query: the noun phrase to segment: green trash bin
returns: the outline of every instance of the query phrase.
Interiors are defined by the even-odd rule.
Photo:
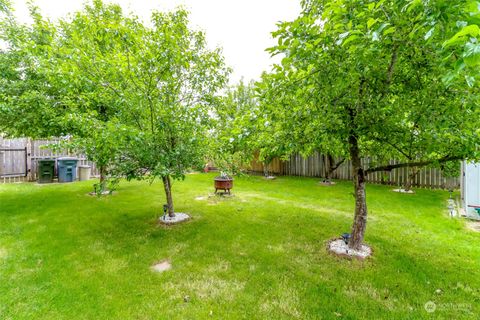
[[[72,182],[76,180],[76,175],[78,158],[68,157],[61,157],[63,158],[58,158],[57,162],[58,164],[58,181],[61,182]]]
[[[53,159],[42,159],[38,160],[38,183],[53,183],[55,164],[55,160]]]

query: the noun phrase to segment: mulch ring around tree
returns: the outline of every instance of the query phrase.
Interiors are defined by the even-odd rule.
[[[319,182],[319,185],[326,186],[332,186],[336,185],[336,182],[333,181],[323,180]]]
[[[98,196],[113,195],[113,191],[109,190],[106,190],[100,193],[94,192],[96,191],[90,192],[89,191],[88,195],[93,196]]]
[[[413,194],[416,192],[412,190],[410,190],[412,189],[408,190],[402,188],[398,188],[400,189],[394,189],[391,191],[395,192],[409,194]]]
[[[175,215],[174,217],[170,217],[167,213],[167,215],[163,215],[159,218],[159,222],[162,224],[167,225],[173,225],[187,221],[191,219],[190,215],[189,215],[185,213],[175,213]]]
[[[348,247],[348,246],[342,238],[336,238],[328,241],[327,246],[327,251],[332,254],[339,257],[350,259],[354,258],[358,259],[363,260],[369,257],[373,254],[373,249],[369,246],[363,243],[361,250],[355,250]]]

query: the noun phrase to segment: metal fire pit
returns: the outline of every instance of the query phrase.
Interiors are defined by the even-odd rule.
[[[219,176],[221,177],[216,177],[214,180],[215,194],[217,194],[218,190],[223,190],[225,194],[226,193],[230,195],[231,194],[230,191],[233,187],[233,179],[229,177],[223,177]]]

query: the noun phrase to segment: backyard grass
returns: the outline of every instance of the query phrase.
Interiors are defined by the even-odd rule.
[[[480,312],[480,234],[467,230],[463,220],[449,218],[446,207],[448,192],[421,190],[412,195],[391,192],[391,187],[372,185],[367,186],[369,214],[366,241],[374,249],[374,256],[364,261],[341,259],[326,252],[326,241],[350,230],[354,201],[351,183],[341,182],[331,187],[319,186],[318,179],[283,177],[268,182],[256,176],[236,179],[233,198],[209,197],[213,190],[213,174],[193,174],[173,186],[176,211],[191,213],[192,221],[171,227],[160,226],[157,222],[165,198],[161,183],[121,182],[117,194],[102,198],[87,196],[93,182],[48,185],[26,184],[0,185],[0,319],[315,319],[476,319]],[[156,274],[149,267],[165,258],[171,262],[172,270]],[[435,302],[436,310],[429,314],[424,307],[428,301]]]

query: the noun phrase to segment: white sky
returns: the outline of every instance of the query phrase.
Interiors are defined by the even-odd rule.
[[[217,46],[222,47],[224,56],[228,65],[233,68],[232,80],[233,84],[243,77],[247,81],[251,79],[258,79],[262,71],[270,70],[270,65],[274,62],[265,50],[268,47],[273,46],[275,42],[269,33],[276,30],[277,21],[293,20],[300,12],[299,0],[110,0],[107,2],[114,2],[120,4],[126,12],[132,12],[145,20],[149,20],[151,9],[171,10],[179,5],[183,5],[191,12],[190,19],[193,28],[205,31],[209,45],[213,48]],[[83,0],[34,0],[35,4],[39,7],[44,15],[54,19],[65,16],[70,12],[82,9]],[[29,22],[26,0],[13,0],[15,14],[21,22]]]

